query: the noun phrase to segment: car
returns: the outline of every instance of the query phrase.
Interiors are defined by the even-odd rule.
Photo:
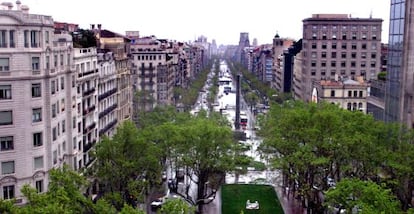
[[[161,208],[161,207],[164,203],[165,202],[165,198],[163,197],[159,197],[161,198],[158,198],[151,202],[151,209],[154,211],[160,208]]]

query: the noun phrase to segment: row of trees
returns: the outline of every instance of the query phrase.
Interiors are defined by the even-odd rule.
[[[270,112],[260,121],[262,128],[259,133],[264,139],[260,149],[271,165],[283,173],[282,186],[291,194],[300,199],[309,212],[323,213],[328,207],[335,207],[342,209],[362,208],[369,213],[399,213],[399,209],[406,211],[411,205],[413,187],[414,171],[413,165],[414,157],[413,130],[407,130],[396,124],[386,124],[360,112],[353,112],[342,109],[335,105],[326,103],[305,103],[298,101],[287,101],[280,105],[272,105]],[[369,209],[366,201],[360,202],[370,194],[375,194],[371,190],[380,188],[381,192],[388,188],[393,195],[375,193],[376,197],[383,197],[384,206],[369,204]],[[361,193],[360,183],[353,180],[344,184],[339,184],[348,178],[357,179],[364,182],[369,181],[372,188],[365,189]],[[336,189],[331,188],[328,181],[332,179],[339,182]],[[349,185],[353,188],[340,188]],[[357,200],[359,203],[350,203]]]
[[[105,199],[110,202],[119,210],[125,202],[135,207],[135,203],[148,203],[144,198],[150,194],[154,186],[159,185],[161,180],[160,176],[162,170],[170,169],[177,172],[182,168],[190,180],[197,188],[195,197],[191,194],[189,182],[185,192],[175,192],[180,195],[192,206],[197,206],[199,211],[203,211],[203,205],[211,202],[214,198],[217,190],[224,181],[225,173],[235,169],[236,160],[243,158],[237,151],[239,145],[234,142],[232,132],[228,125],[228,120],[217,113],[213,112],[208,114],[202,111],[197,116],[193,116],[186,112],[177,112],[174,107],[157,107],[152,112],[148,112],[142,119],[138,129],[131,121],[123,124],[112,139],[105,138],[97,146],[96,151],[97,161],[91,174],[96,176],[100,183],[104,184]]]

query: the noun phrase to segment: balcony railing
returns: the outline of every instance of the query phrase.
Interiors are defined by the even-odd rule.
[[[116,118],[115,120],[106,125],[103,129],[99,130],[99,136],[101,136],[107,132],[109,130],[114,127],[117,123],[118,122]]]
[[[116,103],[111,106],[107,108],[102,112],[99,113],[99,119],[100,119],[108,114],[117,108],[118,104],[117,106],[117,103]]]
[[[88,143],[83,146],[83,152],[86,152],[90,150],[90,148],[92,148],[96,143],[96,139],[94,139],[94,140]]]
[[[93,105],[88,108],[83,110],[83,115],[85,115],[95,110],[97,108],[95,107],[97,106]]]
[[[80,72],[78,75],[79,78],[85,77],[92,74],[97,73],[98,73],[98,69],[92,69],[92,70],[84,72]]]
[[[102,101],[100,100],[104,99],[109,96],[116,93],[118,89],[119,88],[114,88],[98,96],[98,101]]]
[[[96,127],[96,123],[94,122],[88,126],[85,128],[84,127],[83,134],[85,134],[89,132]]]
[[[83,92],[83,96],[87,96],[93,94],[95,91],[96,90],[95,87],[94,87],[90,88],[90,89]]]

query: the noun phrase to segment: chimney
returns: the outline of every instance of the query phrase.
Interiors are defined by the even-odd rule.
[[[91,30],[94,30],[95,28],[95,24],[91,24]]]
[[[21,4],[20,0],[17,0],[16,2],[16,6],[17,8],[15,9],[20,10],[21,8]]]
[[[21,11],[26,14],[30,13],[29,12],[29,7],[25,5],[21,5]]]
[[[103,26],[101,24],[97,24],[98,30],[101,30],[101,26]]]

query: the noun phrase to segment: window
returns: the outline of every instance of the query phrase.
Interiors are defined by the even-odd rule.
[[[371,59],[376,59],[376,53],[371,53]]]
[[[28,48],[29,46],[29,32],[30,31],[26,30],[24,32],[24,47]]]
[[[365,52],[361,52],[361,58],[365,59],[367,57],[367,53]]]
[[[342,61],[341,63],[341,67],[346,67],[346,61]]]
[[[347,53],[346,52],[342,52],[341,54],[341,58],[346,58],[347,57]]]
[[[55,80],[51,80],[51,94],[55,94],[56,90],[55,84]]]
[[[353,91],[353,96],[356,97],[357,97],[357,95],[358,91]]]
[[[337,44],[336,43],[332,43],[331,46],[332,49],[336,49],[337,48]]]
[[[60,81],[60,85],[62,90],[64,89],[64,77],[61,77]]]
[[[352,91],[348,91],[348,97],[352,97]]]
[[[75,129],[76,127],[76,117],[73,117],[72,120],[72,128]]]
[[[322,61],[321,63],[321,67],[326,67],[326,61]]]
[[[325,40],[327,39],[327,36],[325,32],[322,34],[322,39]]]
[[[30,30],[30,35],[31,47],[39,47],[39,35],[37,34],[40,34],[36,31],[32,30],[31,32]]]
[[[35,182],[35,186],[37,191],[37,193],[42,193],[43,191],[43,180],[39,180]]]
[[[32,70],[37,71],[41,68],[39,66],[40,62],[40,58],[38,57],[32,57]]]
[[[335,90],[331,90],[331,97],[335,97]]]
[[[71,80],[72,88],[76,87],[75,86],[75,77],[73,74]]]
[[[315,76],[316,74],[316,70],[311,70],[311,76]]]
[[[0,100],[11,99],[11,85],[0,85]]]
[[[347,35],[348,34],[344,33],[342,35],[342,40],[346,40],[347,39]]]
[[[357,50],[357,44],[356,43],[352,43],[351,45],[351,49],[355,50],[356,48]]]
[[[31,89],[32,93],[32,97],[41,97],[41,84],[39,83],[35,83],[34,85],[33,83]]]
[[[366,48],[367,50],[367,45],[368,44],[365,43],[361,44],[361,48],[365,50]]]
[[[352,40],[356,40],[357,38],[357,34],[356,33],[352,33]]]
[[[13,136],[2,136],[4,137],[0,137],[0,151],[5,151],[12,150],[14,149]]]
[[[351,67],[356,67],[356,62],[355,61],[351,61]]]
[[[316,52],[312,52],[311,55],[312,58],[316,58],[317,57],[317,53]]]
[[[359,97],[363,97],[363,91],[359,91]]]
[[[14,185],[9,185],[7,186],[3,186],[3,199],[5,200],[9,199],[13,199],[15,197],[14,194]]]
[[[55,118],[57,114],[57,108],[56,104],[52,104],[52,118]]]
[[[64,140],[62,143],[62,149],[64,153],[66,150],[66,143]]]
[[[1,165],[2,171],[2,175],[11,174],[15,173],[15,168],[14,161],[5,161],[7,162],[2,162]]]
[[[311,47],[312,49],[316,49],[317,48],[317,44],[316,43],[312,43]]]
[[[357,54],[355,53],[357,52],[352,52],[351,54],[351,58],[355,59]]]
[[[323,49],[327,49],[327,44],[325,43],[323,43],[321,48]]]
[[[337,57],[337,53],[336,52],[332,52],[331,54],[331,58],[336,58]]]
[[[1,30],[0,33],[0,47],[6,48],[7,46],[6,37],[7,31],[5,30]]]
[[[351,103],[347,103],[347,110],[351,111],[352,109],[352,104]]]
[[[376,50],[377,48],[377,47],[376,43],[372,43],[371,48],[372,50]]]
[[[55,151],[57,150],[53,151],[53,163],[54,165],[57,164],[57,151]]]
[[[54,142],[57,138],[57,130],[55,126],[52,130],[52,139]]]
[[[322,58],[326,58],[327,54],[326,52],[322,52],[321,55]]]
[[[33,136],[33,145],[34,147],[38,147],[43,145],[42,134],[41,132],[37,133],[34,133]]]
[[[336,61],[331,61],[331,67],[336,67]]]
[[[361,40],[366,40],[367,38],[367,34],[366,33],[362,33],[361,38],[363,39]]]
[[[42,121],[42,109],[40,108],[35,108],[31,110],[33,111],[32,115],[32,122],[38,122]]]
[[[342,43],[341,46],[341,48],[345,50],[346,48],[347,50],[347,44],[346,43]]]
[[[316,61],[312,61],[311,63],[311,67],[316,67]]]
[[[376,34],[372,34],[372,40],[377,40],[377,38]]]
[[[375,61],[371,61],[371,68],[377,67],[376,66],[376,62]]]
[[[54,55],[54,67],[57,67],[58,63],[58,56],[56,55]],[[82,70],[82,72],[83,72],[83,71]]]
[[[64,56],[62,53],[60,56],[60,66],[63,66],[64,64]]]
[[[36,169],[34,170],[43,169],[44,165],[44,163],[43,156],[39,156],[41,157],[35,157],[34,160],[34,169]]]
[[[65,133],[66,128],[66,124],[64,119],[62,122],[62,133]]]
[[[14,40],[15,36],[15,32],[14,30],[10,30],[9,33],[9,44],[11,48],[14,48],[15,46],[15,38]]]
[[[0,71],[7,71],[11,70],[9,68],[9,58],[0,58]]]
[[[332,40],[336,40],[337,38],[337,37],[336,33],[333,33],[332,36]]]
[[[48,44],[49,42],[49,31],[45,31],[45,43]]]
[[[12,111],[10,110],[6,111],[0,111],[0,125],[11,125],[13,124],[12,115]]]

